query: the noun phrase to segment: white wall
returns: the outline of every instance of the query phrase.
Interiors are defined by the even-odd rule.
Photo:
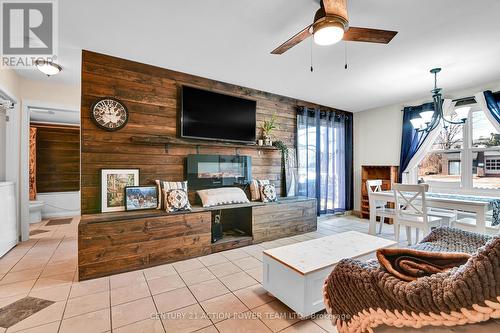
[[[360,211],[361,179],[361,165],[399,165],[399,160],[401,145],[402,119],[402,110],[405,106],[418,105],[432,100],[429,92],[429,98],[424,100],[418,100],[377,108],[355,113],[354,116],[354,188],[354,210]],[[454,92],[444,91],[444,97],[453,99],[472,96],[476,93],[481,91],[488,90],[496,91],[500,90],[500,81],[486,84]]]
[[[49,76],[43,80],[38,80],[38,81],[23,79],[20,83],[20,94],[22,99],[26,101],[27,100],[34,102],[40,102],[48,104],[63,105],[71,109],[79,110],[80,102],[80,96],[81,94],[79,85],[69,85],[56,83],[52,83]]]

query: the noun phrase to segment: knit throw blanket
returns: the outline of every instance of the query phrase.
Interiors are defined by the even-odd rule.
[[[380,265],[388,272],[405,281],[412,281],[418,278],[444,272],[454,267],[460,266],[466,263],[471,256],[470,254],[457,252],[440,252],[424,251],[404,248],[400,249],[390,249],[381,249],[377,250],[376,255]]]
[[[363,262],[352,259],[344,259],[338,263],[324,284],[324,299],[326,308],[339,332],[372,332],[373,328],[383,324],[396,327],[451,326],[484,321],[493,318],[500,318],[500,236],[492,237],[451,228],[436,228],[418,244],[409,249],[417,251],[380,251],[379,256],[382,260],[382,266],[375,260]],[[445,252],[449,260],[443,260],[439,254],[433,255],[429,252]],[[453,251],[459,255],[449,256]]]

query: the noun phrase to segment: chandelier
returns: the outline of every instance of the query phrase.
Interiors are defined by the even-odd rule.
[[[436,128],[441,122],[444,128],[446,128],[450,125],[456,125],[465,124],[471,107],[462,107],[455,109],[456,118],[460,120],[456,121],[446,118],[443,113],[443,99],[441,93],[442,89],[437,87],[437,75],[441,70],[441,68],[434,68],[429,71],[434,75],[434,89],[430,92],[432,93],[434,110],[428,110],[420,112],[418,116],[410,120],[411,123],[414,129],[419,132],[430,132]]]

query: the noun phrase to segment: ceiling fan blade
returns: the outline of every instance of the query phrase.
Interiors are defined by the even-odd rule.
[[[323,6],[326,14],[329,15],[334,15],[339,16],[343,18],[347,21],[348,21],[347,7],[347,0],[322,0]]]
[[[388,44],[394,37],[398,32],[396,31],[391,31],[375,29],[368,28],[350,27],[348,31],[344,34],[343,41],[369,42],[374,43]]]
[[[310,29],[311,26],[309,25],[284,43],[271,52],[271,54],[278,54],[278,55],[282,54],[301,42],[311,36]]]

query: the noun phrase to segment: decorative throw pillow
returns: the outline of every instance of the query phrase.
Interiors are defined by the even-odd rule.
[[[164,181],[160,180],[155,180],[159,195],[158,201],[158,205],[157,209],[166,209],[167,205],[164,190],[181,189],[185,190],[186,194],[188,191],[188,186],[187,181],[177,182]]]
[[[276,189],[274,184],[265,184],[260,186],[260,190],[261,198],[262,202],[273,202],[277,201]]]
[[[198,194],[202,202],[203,207],[217,206],[218,205],[240,203],[248,203],[249,201],[246,195],[242,189],[234,187],[228,187],[226,188],[221,188],[202,190],[197,191]]]
[[[168,212],[189,211],[191,208],[188,197],[188,193],[183,189],[172,189],[168,190],[164,189],[165,205],[165,210]]]
[[[253,179],[251,183],[250,184],[250,189],[251,199],[252,201],[256,201],[261,200],[260,189],[260,187],[261,185],[270,184],[270,181],[268,180],[259,180]]]

